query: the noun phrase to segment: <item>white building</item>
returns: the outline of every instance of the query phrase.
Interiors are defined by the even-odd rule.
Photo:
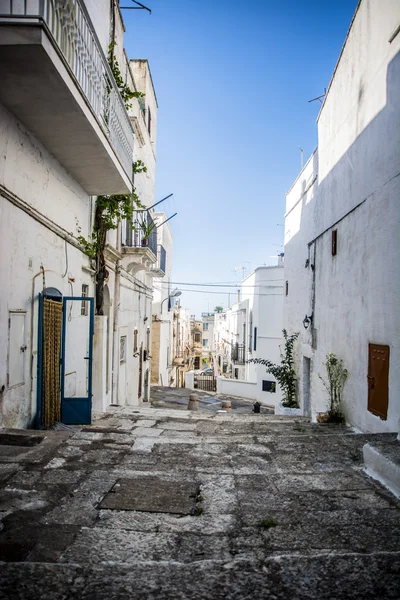
[[[202,324],[202,329],[203,333],[202,338],[202,368],[213,367],[214,338],[214,313],[208,313],[203,312],[201,316]]]
[[[215,356],[219,374],[224,377],[218,380],[217,388],[220,393],[244,397],[275,407],[283,399],[279,385],[271,374],[267,374],[264,366],[246,362],[254,358],[268,359],[277,364],[281,363],[280,348],[282,341],[283,301],[284,285],[283,264],[281,260],[279,266],[264,266],[257,269],[243,280],[241,291],[242,300],[223,312],[215,315],[214,339]]]
[[[183,308],[180,304],[176,304],[174,308],[173,333],[174,344],[173,351],[173,362],[172,385],[176,387],[185,387],[185,373],[188,371],[189,367],[191,352],[191,317],[190,310]]]
[[[317,374],[325,375],[324,359],[330,351],[343,360],[349,375],[344,387],[343,408],[347,421],[364,431],[374,432],[397,431],[400,412],[400,312],[398,307],[400,287],[400,31],[400,3],[396,0],[362,0],[358,6],[318,117],[318,148],[311,157],[287,194],[285,226],[285,278],[288,286],[284,309],[284,323],[289,332],[301,331],[296,361],[302,410],[313,415],[328,408],[328,397]]]
[[[96,265],[85,253],[78,239],[79,234],[89,241],[93,226],[96,195],[129,194],[132,189],[132,161],[141,157],[148,171],[137,176],[134,183],[145,206],[154,204],[155,136],[157,105],[147,61],[132,61],[129,65],[123,49],[123,25],[117,2],[110,13],[109,0],[96,3],[80,0],[57,4],[33,2],[23,4],[0,0],[0,76],[0,194],[1,250],[0,273],[3,284],[0,300],[0,424],[6,427],[46,426],[57,420],[70,423],[90,423],[91,407],[102,411],[108,403],[137,403],[146,398],[148,383],[152,289],[151,267],[156,264],[156,252],[130,241],[128,228],[122,226],[108,234],[105,255],[108,278],[104,291],[104,315],[94,316]],[[146,94],[144,102],[133,99],[129,116],[107,61],[111,30],[117,43],[115,50],[122,76],[129,86]],[[84,39],[87,45],[75,44],[75,39]]]
[[[169,225],[166,221],[168,217],[165,213],[159,212],[154,214],[157,225],[158,243],[158,262],[157,269],[153,267],[154,275],[160,275],[154,278],[154,293],[152,309],[152,341],[151,364],[151,383],[158,385],[170,385],[172,377],[173,341],[173,321],[174,315],[173,306],[174,298],[168,298],[172,291],[170,284],[172,272],[172,234]]]
[[[247,343],[249,359],[261,358],[267,359],[276,364],[281,364],[282,327],[283,319],[284,269],[281,259],[279,266],[263,266],[258,268],[245,279],[242,284],[243,299],[247,299],[249,304],[248,327],[248,338]],[[271,374],[267,373],[264,366],[246,362],[245,380],[256,383],[256,398],[260,403],[276,406],[282,399],[282,393],[279,385]]]

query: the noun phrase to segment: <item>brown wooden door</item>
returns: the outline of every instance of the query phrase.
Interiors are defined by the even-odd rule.
[[[388,381],[389,377],[389,346],[385,345],[369,344],[368,386],[368,410],[386,421],[387,418],[389,391]]]

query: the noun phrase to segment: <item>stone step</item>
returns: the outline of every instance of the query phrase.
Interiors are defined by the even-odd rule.
[[[377,480],[388,489],[397,497],[400,497],[400,442],[397,438],[396,440],[380,441],[372,441],[364,445],[363,452],[365,467],[365,471],[368,475]]]
[[[353,600],[398,599],[399,591],[400,553],[382,553],[374,554],[320,554],[312,556],[291,555],[268,558],[262,561],[233,560],[229,562],[215,561],[205,561],[186,564],[171,562],[145,562],[127,565],[115,562],[92,566],[73,564],[27,563],[3,563],[0,572],[0,598],[12,598],[18,600],[56,600],[70,598],[105,600],[125,599],[136,600],[247,600],[252,599],[333,600],[348,598]]]

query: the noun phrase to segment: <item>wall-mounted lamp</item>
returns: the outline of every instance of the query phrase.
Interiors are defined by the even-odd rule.
[[[308,329],[310,325],[312,322],[313,318],[313,314],[312,314],[308,316],[306,313],[305,317],[302,322],[305,329]]]

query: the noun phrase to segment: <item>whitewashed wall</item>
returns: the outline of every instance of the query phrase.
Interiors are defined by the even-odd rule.
[[[282,266],[272,266],[270,267],[259,267],[243,281],[242,286],[243,299],[247,298],[249,303],[246,348],[246,358],[262,358],[270,360],[276,364],[280,364],[280,346],[282,342],[283,312],[284,275]],[[282,392],[274,377],[266,371],[265,367],[251,363],[246,365],[246,380],[256,382],[256,399],[262,403],[276,406],[282,399]],[[262,390],[262,384],[263,380],[275,382],[276,386],[276,392],[267,392]],[[255,328],[257,332],[256,349],[254,346]]]
[[[159,374],[158,383],[161,385],[170,385],[171,379],[175,377],[172,367],[172,360],[174,347],[173,330],[173,308],[168,312],[168,296],[172,289],[170,283],[172,275],[172,233],[168,223],[163,223],[169,217],[163,212],[155,212],[154,216],[156,223],[161,226],[157,228],[158,244],[162,245],[166,252],[166,269],[165,276],[160,278],[154,278],[153,282],[154,290],[153,297],[152,314],[156,316],[159,321],[160,333],[159,356],[152,356],[152,361],[159,362],[156,366]],[[171,298],[171,304],[175,300]],[[161,311],[161,302],[162,304],[162,314]]]
[[[82,269],[89,266],[89,260],[72,243],[77,221],[82,229],[82,235],[88,235],[90,219],[90,198],[34,136],[9,112],[0,105],[0,221],[1,225],[0,248],[0,277],[3,286],[0,296],[0,387],[6,386],[1,400],[0,413],[3,426],[21,428],[30,426],[36,413],[37,325],[37,295],[44,287],[40,267],[44,266],[46,287],[55,287],[64,295],[80,295],[83,283],[89,285],[89,294],[93,295],[93,285],[90,275]],[[28,348],[24,354],[24,385],[7,388],[8,357],[8,323],[9,311],[25,310],[25,342]],[[60,212],[60,206],[65,207],[65,212]]]
[[[313,414],[327,408],[328,400],[317,375],[325,372],[323,364],[327,352],[332,352],[342,358],[349,374],[344,390],[344,411],[349,422],[364,431],[397,431],[400,412],[400,313],[398,309],[400,286],[400,213],[399,208],[400,186],[400,35],[388,42],[400,19],[399,3],[395,0],[362,0],[358,10],[319,116],[318,127],[318,162],[315,153],[288,194],[285,233],[285,277],[289,282],[289,294],[285,303],[285,324],[291,331],[301,329],[302,333],[297,361],[302,393],[304,359],[311,359],[311,408]],[[384,421],[367,411],[368,343],[388,344],[390,348],[389,395],[388,419]],[[314,337],[304,331],[300,321],[314,309]],[[338,256],[331,256],[331,232],[334,227],[338,233]],[[317,173],[319,179],[306,191]],[[305,269],[307,257],[311,263]]]

